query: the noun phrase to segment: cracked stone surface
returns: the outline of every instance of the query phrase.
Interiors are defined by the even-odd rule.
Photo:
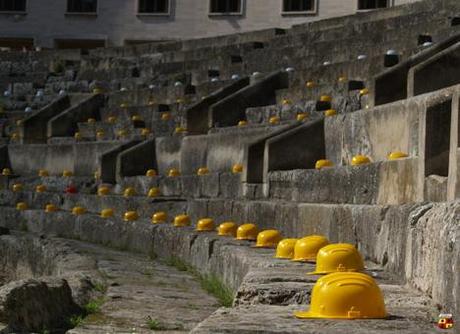
[[[89,316],[82,325],[68,332],[70,334],[90,333],[95,334],[104,333],[152,333],[147,324],[148,318],[158,321],[158,329],[154,333],[187,333],[199,323],[212,313],[219,305],[216,299],[205,292],[195,278],[190,274],[151,260],[146,256],[112,250],[102,247],[79,242],[70,242],[76,250],[96,260],[98,269],[104,278],[107,286],[104,303],[101,308],[101,312]]]

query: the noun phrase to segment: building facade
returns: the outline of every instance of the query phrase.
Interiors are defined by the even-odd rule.
[[[61,48],[115,46],[149,42],[207,37],[275,27],[287,28],[295,24],[332,17],[353,14],[357,12],[389,7],[417,0],[0,0],[0,47],[20,48],[25,47]]]

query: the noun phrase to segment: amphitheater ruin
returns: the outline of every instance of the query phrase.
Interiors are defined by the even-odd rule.
[[[275,28],[215,37],[110,48],[19,51],[0,51],[0,85],[3,92],[0,116],[0,333],[89,333],[300,334],[460,333],[460,325],[445,322],[460,319],[460,2],[456,0],[423,0],[385,9],[295,25],[287,29]],[[330,248],[354,254],[357,267],[352,270],[343,262],[332,263],[334,274],[321,266],[321,256],[327,257]]]

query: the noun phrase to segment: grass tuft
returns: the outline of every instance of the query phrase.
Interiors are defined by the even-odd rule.
[[[213,275],[209,275],[205,276],[200,275],[199,279],[202,288],[210,294],[216,297],[222,306],[227,307],[231,307],[233,302],[233,293],[220,279]]]
[[[160,322],[156,319],[152,319],[151,317],[148,317],[147,321],[147,325],[150,330],[162,330],[166,329],[166,328],[162,326]]]
[[[180,271],[188,271],[192,272],[194,270],[190,266],[180,259],[176,257],[172,257],[167,260],[166,261],[166,265],[174,267]]]
[[[83,316],[79,315],[80,316],[77,316],[76,315],[69,318],[69,323],[72,328],[78,327],[79,326],[83,324],[84,320]]]
[[[186,271],[190,273],[196,277],[200,283],[201,287],[207,292],[217,298],[220,304],[225,307],[231,307],[233,302],[233,293],[217,276],[213,275],[203,275],[182,260],[176,257],[171,257],[164,263],[167,265],[172,266],[181,271]]]
[[[107,286],[99,282],[96,282],[94,285],[94,290],[95,290],[103,294],[105,294],[107,291]]]
[[[104,299],[102,298],[97,298],[99,299],[95,299],[87,303],[84,307],[85,312],[87,315],[97,313],[99,313],[102,305],[104,303]]]

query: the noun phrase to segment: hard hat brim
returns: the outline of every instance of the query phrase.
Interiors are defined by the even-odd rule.
[[[235,240],[246,241],[256,241],[256,239],[254,238],[240,238],[236,237]]]
[[[316,260],[312,258],[308,259],[298,259],[295,258],[291,259],[291,261],[296,262],[303,262],[316,263]]]
[[[364,319],[384,319],[388,318],[388,314],[384,314],[386,315],[382,317],[357,317],[341,316],[337,315],[335,316],[331,316],[319,314],[314,313],[310,311],[296,311],[298,312],[294,312],[294,316],[299,319],[338,319],[343,320]]]
[[[254,245],[250,247],[255,248],[262,248],[269,249],[273,249],[277,246],[269,245]]]
[[[307,275],[325,275],[333,272],[319,272],[315,271],[313,272],[307,272]]]

